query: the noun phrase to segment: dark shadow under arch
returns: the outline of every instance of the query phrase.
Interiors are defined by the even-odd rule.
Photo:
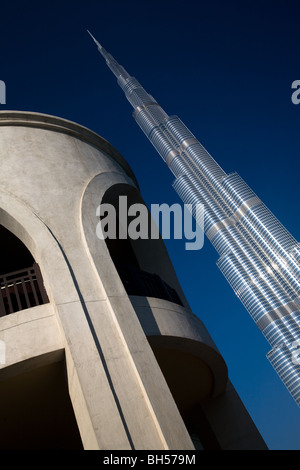
[[[101,202],[103,204],[111,204],[115,209],[117,217],[116,232],[116,238],[105,237],[106,244],[112,259],[126,290],[129,295],[146,296],[159,298],[171,301],[180,305],[184,305],[185,299],[173,267],[168,255],[165,245],[161,237],[157,238],[151,237],[151,214],[137,189],[128,184],[119,183],[112,186],[105,193]],[[148,213],[148,233],[146,238],[142,238],[132,239],[129,237],[122,239],[119,235],[120,196],[126,196],[126,207],[128,208],[134,204],[142,204],[146,209]],[[127,222],[126,232],[129,225],[135,217],[126,215],[124,218]]]
[[[33,265],[34,259],[30,252],[22,242],[11,232],[4,227],[5,226],[0,225],[0,233],[1,253],[0,270],[0,274],[4,274],[26,268]]]

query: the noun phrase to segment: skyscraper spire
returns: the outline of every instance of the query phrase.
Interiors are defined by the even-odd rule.
[[[300,362],[295,351],[300,344],[300,245],[276,218],[237,173],[226,174],[218,164],[177,116],[168,116],[151,95],[147,93],[135,78],[131,76],[100,46],[100,51],[134,109],[134,118],[175,176],[173,186],[185,204],[192,204],[194,208],[198,202],[205,206],[204,231],[220,256],[217,265],[261,331],[272,347],[267,357],[300,407]]]
[[[104,58],[105,59],[107,64],[110,69],[118,79],[122,76],[123,77],[128,79],[129,75],[123,67],[117,63],[117,62],[112,56],[112,55],[107,52],[103,47],[94,37],[90,32],[88,29],[87,31],[92,38],[96,44],[98,48],[98,50]]]
[[[101,45],[94,37],[90,32],[88,29],[87,31],[92,38],[96,44],[98,48],[98,49],[101,53],[102,46]]]

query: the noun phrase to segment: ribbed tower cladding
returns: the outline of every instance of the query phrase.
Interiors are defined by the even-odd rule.
[[[128,74],[100,44],[91,34],[108,66],[114,74],[126,97],[134,108],[133,117],[165,162],[175,177],[173,187],[185,204],[204,203],[204,232],[220,256],[217,265],[273,349],[266,355],[299,407],[300,405],[300,361],[296,358],[295,350],[300,339],[300,244],[285,228],[237,173],[226,174],[224,171],[177,116],[169,116],[161,107],[152,96],[148,94],[136,79]]]

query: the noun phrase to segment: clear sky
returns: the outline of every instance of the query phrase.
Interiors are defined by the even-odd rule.
[[[86,31],[90,30],[103,45],[157,100],[168,114],[177,114],[219,163],[227,173],[237,171],[263,201],[296,238],[300,240],[299,200],[300,106],[291,103],[292,82],[300,79],[299,52],[300,1],[286,0],[255,0],[249,1],[225,0],[154,0],[150,2],[134,0],[87,0],[83,1],[54,0],[50,1],[5,2],[1,4],[0,47],[0,79],[6,82],[7,102],[0,109],[36,111],[67,118],[93,130],[109,141],[123,154],[137,176],[146,204],[181,202],[172,188],[172,175],[132,118],[132,109]],[[182,240],[166,242],[171,259],[192,309],[203,321],[227,363],[231,380],[270,449],[300,449],[300,411],[265,357],[270,347],[217,268],[217,254],[207,240],[198,252],[186,251]]]

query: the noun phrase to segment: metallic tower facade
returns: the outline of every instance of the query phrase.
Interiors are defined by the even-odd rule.
[[[298,405],[300,407],[300,361],[297,356],[297,348],[300,344],[300,244],[285,228],[237,173],[226,174],[224,171],[177,116],[169,116],[156,101],[99,43],[95,38],[91,35],[108,66],[114,74],[126,97],[134,108],[133,117],[165,162],[175,177],[173,187],[185,204],[191,204],[195,208],[197,203],[204,203],[204,232],[219,254],[217,265],[269,343],[272,348],[267,357]]]

